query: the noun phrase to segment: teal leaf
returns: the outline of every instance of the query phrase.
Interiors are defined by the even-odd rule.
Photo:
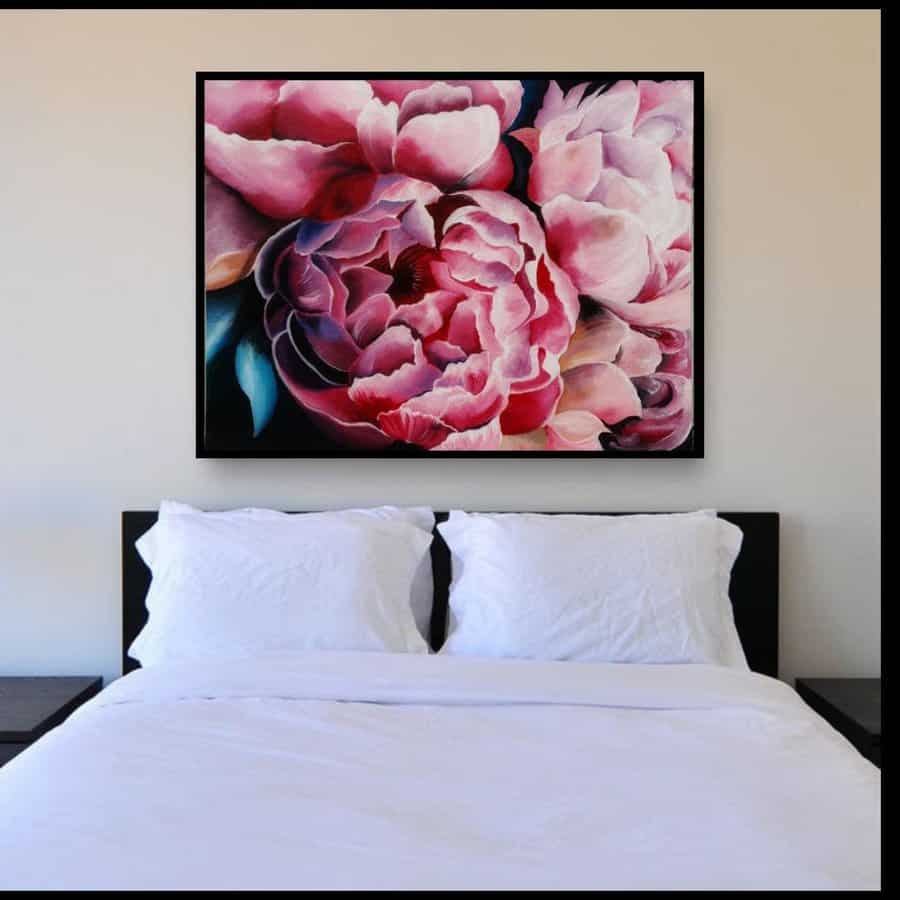
[[[223,347],[227,345],[233,338],[241,303],[241,291],[231,289],[207,294],[205,307],[206,311],[205,334],[205,361],[207,366]]]
[[[260,350],[256,342],[251,337],[245,337],[237,346],[235,357],[235,367],[238,383],[250,402],[253,425],[253,437],[257,437],[269,422],[275,410],[278,394],[276,378],[271,360],[266,352]]]

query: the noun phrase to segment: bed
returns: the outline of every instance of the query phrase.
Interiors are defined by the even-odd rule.
[[[719,513],[743,529],[744,542],[730,581],[735,621],[752,672],[711,665],[633,665],[326,651],[280,658],[138,668],[124,653],[142,624],[149,573],[134,550],[134,540],[155,522],[155,512],[123,513],[123,670],[128,672],[0,772],[0,888],[645,889],[880,888],[880,772],[811,710],[777,675],[778,517],[773,513]],[[450,560],[439,537],[431,548],[435,582],[431,645],[439,648],[445,633]]]

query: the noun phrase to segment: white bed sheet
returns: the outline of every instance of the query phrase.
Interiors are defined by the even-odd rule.
[[[631,665],[518,661],[364,653],[314,653],[304,656],[138,670],[113,684],[0,771],[0,888],[878,888],[880,884],[880,773],[781,682],[742,671],[706,665]]]

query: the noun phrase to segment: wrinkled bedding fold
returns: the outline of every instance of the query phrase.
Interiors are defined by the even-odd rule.
[[[359,652],[316,652],[300,656],[292,655],[211,663],[175,665],[137,670],[110,685],[92,705],[98,708],[118,703],[157,702],[196,699],[270,698],[400,704],[501,706],[508,705],[562,705],[673,709],[712,709],[733,706],[806,708],[797,695],[783,682],[752,672],[711,665],[640,665],[474,658]]]

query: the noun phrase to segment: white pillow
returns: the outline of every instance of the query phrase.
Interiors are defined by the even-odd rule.
[[[274,652],[300,652],[308,650],[372,650],[392,652],[428,653],[428,646],[417,628],[410,604],[412,585],[423,559],[428,556],[432,532],[397,517],[362,510],[292,515],[263,511],[205,514],[167,504],[157,524],[135,544],[154,575],[146,601],[150,620],[128,650],[144,667],[164,663],[253,656]]]
[[[301,515],[334,517],[334,516],[366,521],[373,519],[405,522],[431,534],[435,526],[434,511],[429,507],[407,507],[382,506],[369,508],[356,508],[307,513]],[[434,582],[430,553],[423,556],[412,583],[410,602],[417,626],[424,639],[430,643],[430,625],[433,603]],[[181,502],[163,499],[160,504],[158,516],[161,521],[172,515],[196,514],[220,519],[243,518],[241,517],[280,519],[298,514],[262,508],[244,508],[221,511],[206,512]],[[138,548],[147,565],[153,568],[147,554],[153,553],[154,525],[139,541]]]
[[[707,510],[690,514],[615,516],[453,513],[437,527],[451,549],[453,577],[450,592],[450,634],[441,650],[442,654],[565,660],[648,663],[713,663],[746,668],[728,597],[728,580],[742,540],[741,530]]]

